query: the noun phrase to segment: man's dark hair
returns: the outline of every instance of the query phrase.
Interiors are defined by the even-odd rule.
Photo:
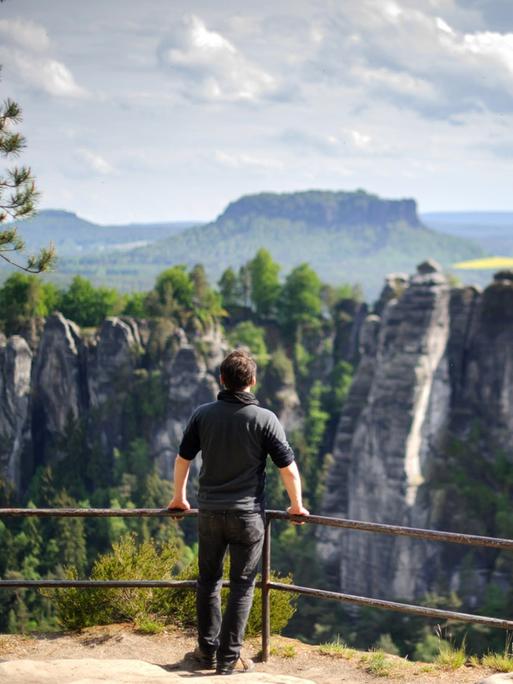
[[[226,389],[233,391],[239,391],[251,385],[253,380],[256,375],[257,366],[253,358],[246,352],[242,350],[234,350],[221,362],[220,371]]]

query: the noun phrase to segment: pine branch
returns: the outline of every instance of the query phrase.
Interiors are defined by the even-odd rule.
[[[14,221],[21,218],[27,218],[34,214],[39,196],[30,167],[25,166],[15,167],[6,170],[0,178],[0,225],[12,219]],[[28,273],[38,273],[51,269],[56,261],[56,252],[53,244],[41,249],[37,255],[27,255],[26,260],[26,265],[19,263],[8,256],[14,252],[22,253],[25,245],[15,226],[10,226],[4,230],[0,230],[0,258],[11,265]],[[9,127],[20,122],[22,118],[21,109],[17,103],[7,98],[0,108],[0,156],[7,157],[17,156],[26,144],[25,138],[20,133],[11,131]]]
[[[0,249],[0,258],[2,259],[11,265],[27,273],[36,274],[50,270],[55,265],[56,257],[55,247],[51,244],[48,248],[42,248],[38,255],[30,255],[27,259],[27,265],[25,266],[6,256],[4,252],[7,251],[20,251],[18,250],[6,250]]]

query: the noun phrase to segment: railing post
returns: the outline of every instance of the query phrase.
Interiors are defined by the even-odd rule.
[[[261,587],[262,603],[262,662],[268,662],[270,651],[270,601],[269,590],[271,559],[271,518],[266,514],[265,525],[264,541],[262,559],[262,583]]]

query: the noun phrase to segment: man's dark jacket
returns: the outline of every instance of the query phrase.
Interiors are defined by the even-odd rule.
[[[280,468],[290,465],[294,460],[294,454],[286,439],[284,430],[275,414],[259,406],[253,394],[246,392],[233,392],[225,390],[219,393],[216,401],[199,406],[193,413],[185,430],[179,450],[181,458],[192,460],[201,450],[202,460],[199,478],[198,505],[201,510],[224,510],[259,511],[264,508],[265,473],[266,457],[270,455],[275,465]]]

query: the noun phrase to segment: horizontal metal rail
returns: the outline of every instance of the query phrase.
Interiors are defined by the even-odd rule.
[[[41,580],[10,579],[0,581],[0,588],[177,588],[181,589],[186,588],[196,588],[196,580],[85,580],[55,580],[53,579]],[[223,583],[228,586],[229,582]]]
[[[513,621],[504,620],[500,619],[421,606],[364,597],[294,585],[275,582],[269,582],[269,589],[326,599],[329,599],[361,606],[379,608],[431,618],[453,620],[470,623],[475,623],[508,630],[513,630]]]
[[[509,550],[513,550],[513,540],[483,536],[406,527],[402,526],[312,515],[308,516],[291,516],[282,511],[268,510],[266,514],[267,522],[265,530],[262,579],[257,585],[262,588],[262,656],[264,661],[268,660],[270,650],[269,601],[269,591],[275,590],[369,607],[385,609],[424,617],[485,625],[490,627],[513,630],[513,621],[378,599],[270,581],[270,564],[271,520],[281,520],[398,536],[402,536],[426,540]],[[197,517],[198,513],[196,509],[185,511],[162,509],[113,509],[67,508],[54,509],[40,508],[2,508],[0,512],[0,517],[163,517],[178,519]],[[160,588],[193,589],[197,586],[195,580],[38,580],[10,579],[0,581],[0,589],[5,588]],[[229,586],[229,582],[224,581],[222,586]]]
[[[513,550],[513,540],[509,539],[408,527],[395,525],[313,515],[307,516],[291,516],[286,512],[274,510],[266,510],[267,519],[272,519],[307,523],[311,524],[398,536],[404,536],[432,541],[453,543],[465,545],[486,547],[500,549]],[[197,508],[186,511],[171,511],[167,509],[150,509],[146,508],[130,509],[61,508],[57,509],[37,508],[2,508],[0,512],[0,517],[169,517],[177,519],[196,517],[198,513]]]
[[[119,509],[79,508],[0,508],[0,517],[163,517],[161,516],[176,518],[196,517],[198,513],[197,509],[191,509],[187,511],[170,510],[166,508],[160,509],[137,508]]]
[[[396,525],[358,521],[354,520],[312,515],[306,517],[300,516],[289,516],[286,512],[278,511],[267,511],[267,515],[273,519],[301,521],[310,524],[317,524],[325,526],[378,533],[397,536],[404,536],[434,541],[513,550],[513,540],[509,539],[466,534],[406,527]]]

